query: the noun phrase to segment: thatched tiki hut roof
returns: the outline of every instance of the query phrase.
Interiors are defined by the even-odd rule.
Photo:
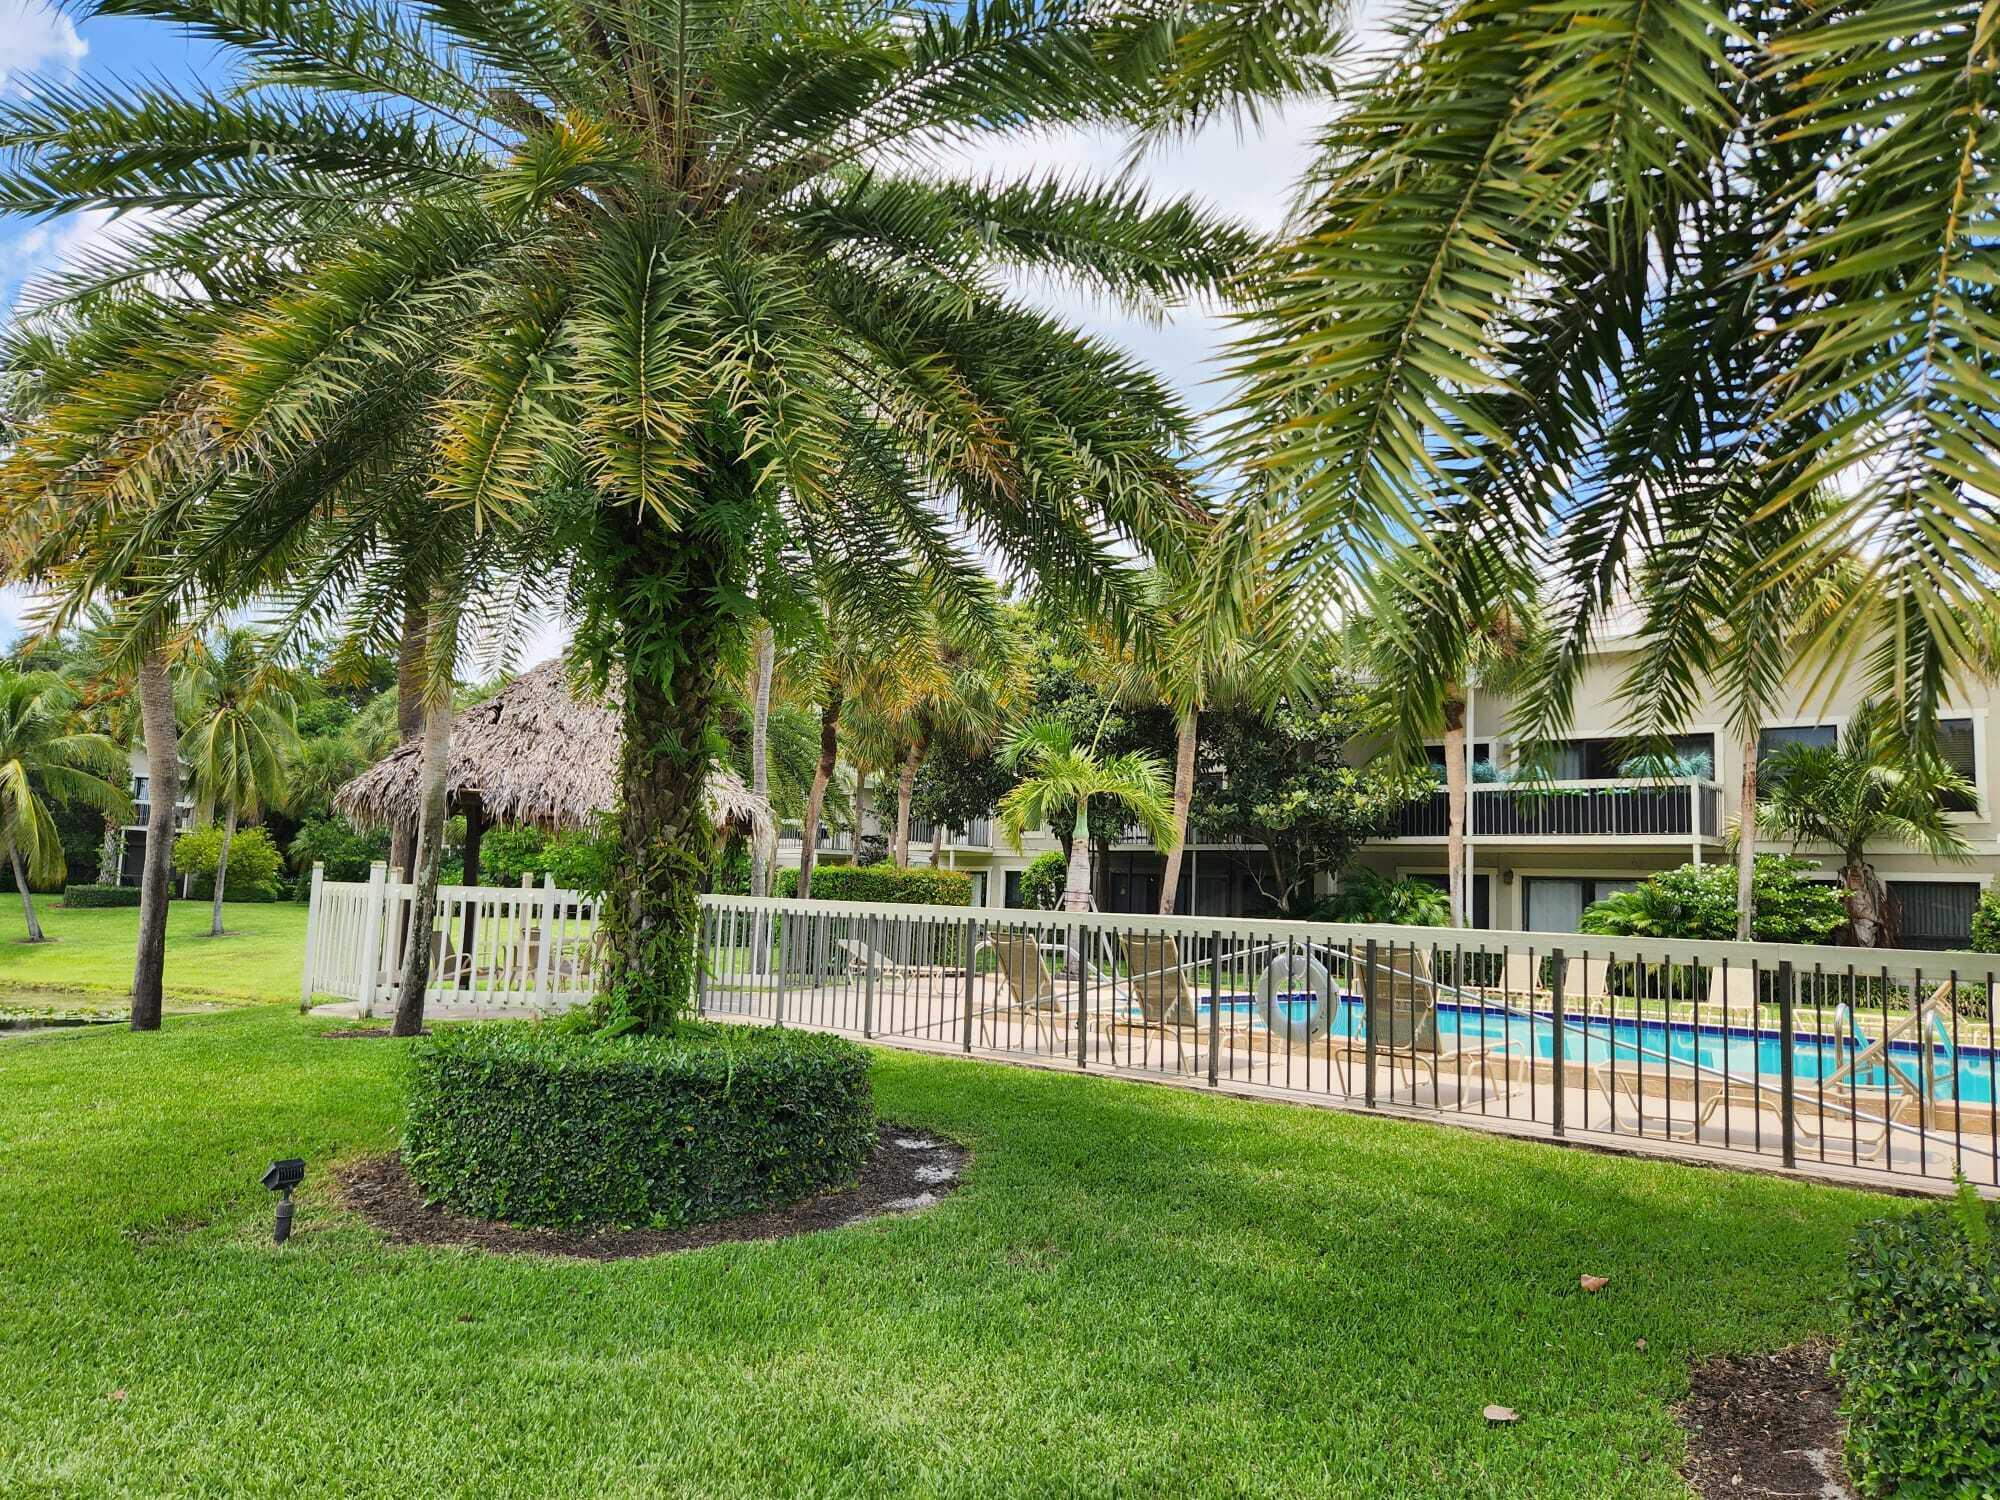
[[[620,699],[615,688],[603,703],[582,702],[570,692],[561,661],[551,661],[520,675],[494,696],[459,713],[453,723],[447,775],[448,808],[467,815],[467,883],[477,883],[477,842],[482,828],[498,823],[533,826],[553,831],[589,825],[596,813],[617,804],[616,764],[620,742]],[[401,746],[338,790],[334,806],[359,827],[415,827],[421,806],[421,745],[415,742]],[[719,831],[775,841],[775,826],[768,805],[727,768],[714,767],[708,775],[705,796]]]

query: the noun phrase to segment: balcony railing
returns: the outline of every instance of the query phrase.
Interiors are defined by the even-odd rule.
[[[853,841],[851,832],[845,829],[835,830],[823,825],[819,828],[815,848],[820,853],[847,853],[852,851]],[[786,852],[796,852],[803,843],[803,831],[801,827],[794,825],[781,828],[779,836],[779,850]]]
[[[1519,838],[1552,839],[1604,837],[1719,840],[1723,835],[1722,790],[1715,782],[1700,780],[1670,782],[1623,780],[1565,780],[1519,784],[1474,784],[1470,789],[1469,831],[1474,839]],[[1447,793],[1441,789],[1401,810],[1388,832],[1390,838],[1442,839],[1448,836]]]
[[[992,826],[990,819],[978,818],[963,830],[946,828],[945,832],[944,847],[957,849],[986,850],[993,848]],[[932,843],[935,833],[935,824],[913,818],[911,823],[910,840],[912,848],[927,847]]]

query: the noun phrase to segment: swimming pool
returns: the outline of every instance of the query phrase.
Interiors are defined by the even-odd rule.
[[[1778,1031],[1716,1025],[1572,1015],[1565,1018],[1562,1055],[1567,1063],[1625,1061],[1649,1071],[1697,1065],[1716,1074],[1777,1085],[1782,1075],[1782,1037]],[[1555,1035],[1549,1013],[1441,1001],[1436,1014],[1442,1050],[1493,1043],[1528,1049],[1538,1061],[1553,1061]],[[1930,1063],[1940,1074],[1939,1098],[1955,1098],[1967,1105],[1989,1105],[1995,1100],[1993,1049],[1967,1045],[1956,1048],[1955,1070],[1935,1048]],[[1833,1073],[1844,1059],[1834,1034],[1801,1030],[1793,1038],[1794,1076],[1801,1089]],[[1342,993],[1330,1029],[1336,1037],[1363,1037],[1362,997]],[[1255,1021],[1262,1015],[1263,1004],[1252,996],[1230,996],[1219,1001],[1223,1015]],[[1289,995],[1277,1000],[1293,1024],[1303,1028],[1319,1002],[1312,995]],[[1924,1060],[1915,1041],[1897,1041],[1891,1053],[1913,1077],[1920,1075]],[[1862,1088],[1885,1086],[1884,1069],[1864,1071],[1858,1081]],[[1200,1020],[1205,1021],[1209,1004],[1200,1004]]]

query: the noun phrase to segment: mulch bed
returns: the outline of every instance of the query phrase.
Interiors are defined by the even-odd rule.
[[[1688,1455],[1682,1474],[1704,1500],[1720,1497],[1813,1497],[1817,1500],[1853,1500],[1854,1492],[1843,1470],[1844,1427],[1838,1412],[1839,1385],[1828,1372],[1829,1343],[1813,1341],[1773,1353],[1717,1356],[1693,1368],[1691,1395],[1674,1410],[1687,1435]]]
[[[970,1157],[964,1148],[937,1135],[885,1122],[879,1128],[877,1144],[852,1187],[815,1196],[781,1208],[681,1228],[562,1230],[519,1226],[464,1216],[427,1203],[395,1154],[366,1160],[335,1171],[345,1203],[396,1243],[470,1247],[494,1252],[606,1260],[674,1253],[728,1242],[778,1239],[929,1208],[958,1186]]]

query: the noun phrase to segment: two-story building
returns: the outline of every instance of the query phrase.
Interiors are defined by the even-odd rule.
[[[129,792],[133,805],[133,820],[118,829],[115,872],[108,869],[100,873],[100,880],[108,884],[137,885],[141,882],[151,808],[150,765],[142,748],[129,751]],[[193,802],[184,798],[176,803],[174,827],[177,831],[188,827],[193,817]],[[184,768],[181,790],[185,793],[187,782]]]
[[[1725,707],[1680,727],[1673,744],[1678,757],[1707,773],[1668,781],[1625,775],[1631,723],[1619,690],[1635,644],[1631,636],[1609,633],[1578,686],[1572,725],[1533,791],[1504,780],[1523,752],[1505,697],[1474,693],[1470,734],[1474,759],[1502,779],[1475,780],[1468,796],[1474,925],[1512,930],[1574,931],[1585,907],[1654,873],[1690,862],[1723,861],[1739,810],[1743,748],[1728,727]],[[1984,689],[1942,709],[1942,750],[1975,789],[1966,806],[1953,812],[1973,853],[1965,863],[1939,861],[1897,844],[1872,849],[1871,859],[1901,904],[1902,942],[1911,948],[1963,946],[1979,891],[2000,871],[2000,825],[1992,811],[2000,764],[1990,712],[1995,695]],[[1184,858],[1179,912],[1253,916],[1267,909],[1249,869],[1260,849],[1206,840],[1197,828]],[[1037,854],[1060,846],[1046,831],[1031,835],[1018,855],[997,838],[990,819],[945,834],[938,863],[971,875],[975,905],[1018,906],[1020,873]],[[1363,846],[1356,862],[1389,876],[1445,880],[1447,834],[1446,795],[1440,790],[1405,808],[1383,833]],[[1834,743],[1863,695],[1855,684],[1810,690],[1802,679],[1760,731],[1760,756],[1790,742]],[[1130,831],[1114,840],[1102,882],[1105,909],[1156,911],[1165,859]],[[820,858],[841,862],[853,859],[852,837],[823,833]],[[911,863],[928,863],[933,830],[920,824],[911,833]],[[1831,848],[1796,850],[1834,879],[1839,859]],[[862,835],[886,833],[883,817],[864,810]],[[780,863],[797,864],[796,829],[781,846]],[[1441,767],[1442,744],[1430,748]]]

